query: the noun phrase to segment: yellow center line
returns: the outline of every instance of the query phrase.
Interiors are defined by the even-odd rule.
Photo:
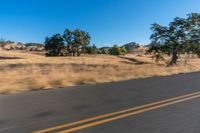
[[[58,132],[56,133],[68,133],[76,131],[90,127],[91,127],[105,123],[113,121],[127,117],[142,113],[156,109],[167,106],[172,105],[178,103],[179,103],[193,99],[200,97],[200,95],[195,95],[197,96],[194,96],[182,99],[175,101],[171,101],[173,102],[166,103],[159,105],[143,109],[129,113],[120,115],[118,116],[106,119],[95,122],[94,122],[87,124],[86,124],[73,128]]]
[[[110,113],[105,114],[90,118],[82,120],[75,122],[70,123],[57,126],[41,130],[33,132],[34,133],[43,133],[51,131],[56,130],[63,128],[68,128],[66,127],[74,126],[79,124],[83,124],[87,122],[90,122],[96,120],[102,119],[107,117],[111,117],[112,116],[117,115],[128,112],[144,108],[156,105],[161,104],[172,101],[177,100],[179,99],[188,97],[200,94],[200,90],[199,92],[192,93],[180,96],[179,96],[172,98],[152,103],[139,106],[123,110]]]

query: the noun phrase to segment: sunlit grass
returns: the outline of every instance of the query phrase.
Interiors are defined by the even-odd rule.
[[[183,56],[179,61],[179,65],[172,67],[168,67],[163,63],[158,64],[153,62],[150,55],[144,55],[140,56],[134,55],[128,55],[122,58],[117,57],[113,56],[103,55],[99,55],[76,57],[45,57],[40,55],[25,53],[14,52],[0,51],[0,57],[17,57],[17,59],[8,59],[4,58],[0,59],[0,93],[12,93],[31,90],[46,89],[50,89],[54,88],[65,87],[80,84],[90,84],[123,80],[141,78],[149,77],[154,76],[161,76],[187,72],[200,71],[200,59],[196,58],[189,59],[186,65]]]

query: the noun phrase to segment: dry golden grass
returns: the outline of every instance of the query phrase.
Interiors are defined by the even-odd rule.
[[[61,87],[65,87],[73,85],[89,83],[89,84],[107,82],[123,80],[141,78],[155,76],[161,76],[187,72],[200,71],[200,59],[196,58],[189,59],[186,65],[183,56],[180,60],[178,66],[171,67],[167,67],[164,63],[157,64],[153,62],[150,55],[144,55],[140,56],[134,55],[127,55],[123,57],[119,57],[102,55],[93,56],[73,57],[45,57],[41,55],[37,55],[28,53],[11,52],[5,51],[0,51],[0,93],[12,93],[31,90],[46,89],[56,88]]]

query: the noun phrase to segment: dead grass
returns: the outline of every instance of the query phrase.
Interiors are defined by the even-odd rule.
[[[200,59],[196,58],[191,58],[185,65],[185,60],[183,56],[179,61],[179,65],[172,67],[166,67],[164,63],[157,64],[152,62],[152,59],[150,55],[144,55],[140,56],[134,55],[127,55],[121,58],[113,56],[100,55],[96,56],[70,57],[49,57],[47,58],[41,55],[38,55],[26,53],[0,51],[0,70],[0,93],[14,93],[24,91],[43,89],[50,89],[54,88],[65,87],[80,84],[90,84],[123,80],[141,78],[156,76],[161,76],[182,73],[198,71],[200,70]]]

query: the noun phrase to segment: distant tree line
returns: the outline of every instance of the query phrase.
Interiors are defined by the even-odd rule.
[[[121,46],[115,45],[112,47],[103,47],[99,49],[99,53],[102,54],[117,55],[123,55],[127,54],[127,50],[126,50],[125,46]]]
[[[107,47],[97,48],[96,45],[90,45],[91,35],[90,37],[89,33],[79,29],[72,30],[66,29],[62,35],[60,34],[54,34],[53,36],[45,38],[45,44],[46,56],[79,56],[82,54],[101,54],[120,55],[125,55],[131,49],[136,48],[140,45],[136,43],[131,43],[121,46],[115,45],[112,47]]]
[[[102,54],[119,55],[124,55],[128,53],[131,53],[133,50],[138,48],[139,47],[141,46],[139,44],[134,42],[130,42],[130,43],[125,44],[121,46],[115,45],[112,47],[103,47],[99,48],[99,53]]]
[[[9,43],[14,43],[14,41],[6,40],[4,39],[0,39],[0,46],[1,46],[5,45]]]
[[[41,43],[26,43],[23,45],[28,46],[34,46],[43,47],[45,45]]]
[[[173,20],[168,26],[162,26],[156,23],[153,24],[151,28],[153,32],[150,38],[151,38],[152,41],[149,48],[149,52],[154,53],[156,58],[160,59],[163,59],[162,55],[165,54],[171,55],[171,60],[168,65],[172,65],[176,64],[178,59],[180,55],[185,53],[188,54],[192,53],[193,54],[197,54],[200,58],[200,13],[192,13],[187,15],[187,18],[182,18],[178,17]]]

